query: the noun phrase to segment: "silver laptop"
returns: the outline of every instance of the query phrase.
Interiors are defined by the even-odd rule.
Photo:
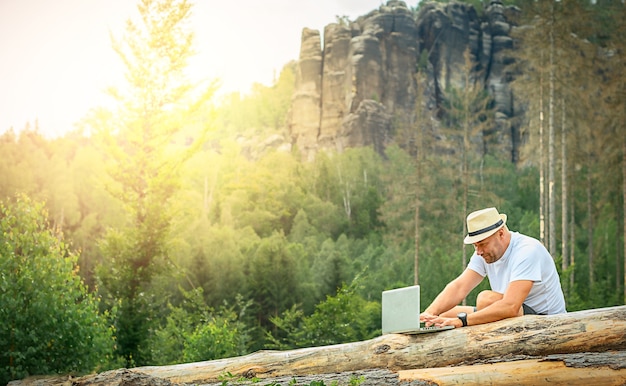
[[[400,333],[401,334],[418,334],[442,331],[454,328],[453,326],[435,327],[437,326],[425,327],[421,327],[419,319],[420,313],[420,289],[419,285],[415,285],[386,291],[382,291],[382,334]]]

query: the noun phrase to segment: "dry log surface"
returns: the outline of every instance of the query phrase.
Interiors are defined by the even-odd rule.
[[[591,384],[602,385],[626,385],[626,352],[621,352],[586,353],[551,355],[542,359],[524,360],[509,362],[452,367],[414,370],[404,370],[399,372],[399,382],[414,385],[438,385],[461,384],[467,386],[491,384],[492,385],[535,385],[549,383],[567,385],[577,385],[586,386]]]

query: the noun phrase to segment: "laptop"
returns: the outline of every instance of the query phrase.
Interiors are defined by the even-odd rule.
[[[389,334],[393,333],[406,334],[418,334],[442,331],[454,328],[453,326],[447,326],[439,327],[435,326],[427,327],[421,327],[419,318],[420,314],[420,285],[412,286],[389,290],[382,292],[382,334]]]

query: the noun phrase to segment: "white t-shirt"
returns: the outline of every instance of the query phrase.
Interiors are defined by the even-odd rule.
[[[562,291],[559,277],[554,261],[548,251],[538,240],[521,234],[517,232],[511,232],[511,241],[503,256],[497,261],[488,265],[481,256],[474,254],[469,263],[468,267],[483,277],[487,276],[492,290],[501,293],[505,292],[510,282],[520,280],[529,280],[534,282],[531,290],[524,303],[532,308],[539,314],[557,314],[566,312],[564,296]]]

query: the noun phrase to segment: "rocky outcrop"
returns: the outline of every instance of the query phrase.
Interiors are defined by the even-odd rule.
[[[297,65],[296,80],[296,89],[292,98],[291,114],[289,118],[290,122],[290,133],[294,143],[298,145],[303,154],[314,154],[317,148],[317,140],[320,130],[321,89],[322,73],[322,57],[320,37],[319,31],[305,28],[302,33],[302,40],[299,60]]]
[[[346,147],[373,146],[381,152],[399,130],[409,128],[423,108],[436,115],[444,103],[446,89],[463,87],[464,53],[468,49],[475,64],[473,78],[478,80],[493,97],[497,115],[495,126],[485,133],[492,145],[487,151],[514,160],[516,152],[516,129],[511,118],[517,113],[505,66],[511,61],[505,50],[513,45],[509,32],[511,27],[505,16],[511,9],[494,0],[481,15],[470,5],[459,3],[424,3],[418,13],[409,9],[403,1],[392,0],[352,22],[334,23],[324,27],[324,45],[318,30],[303,29],[300,57],[297,65],[296,88],[293,98],[289,126],[292,143],[309,160],[321,149],[336,149],[340,151]],[[414,76],[421,60],[427,69],[426,102],[416,111],[417,88]]]
[[[518,149],[520,145],[519,130],[513,119],[516,115],[516,106],[514,102],[514,96],[509,83],[513,79],[506,67],[514,62],[509,50],[513,49],[513,40],[510,34],[512,27],[508,20],[513,14],[517,13],[517,9],[512,7],[505,7],[498,1],[492,1],[486,13],[485,19],[481,24],[483,52],[481,56],[481,65],[485,70],[487,76],[485,81],[487,89],[495,101],[495,126],[493,132],[488,134],[492,136],[492,141],[502,154],[511,156],[512,161],[516,162],[518,158]]]

